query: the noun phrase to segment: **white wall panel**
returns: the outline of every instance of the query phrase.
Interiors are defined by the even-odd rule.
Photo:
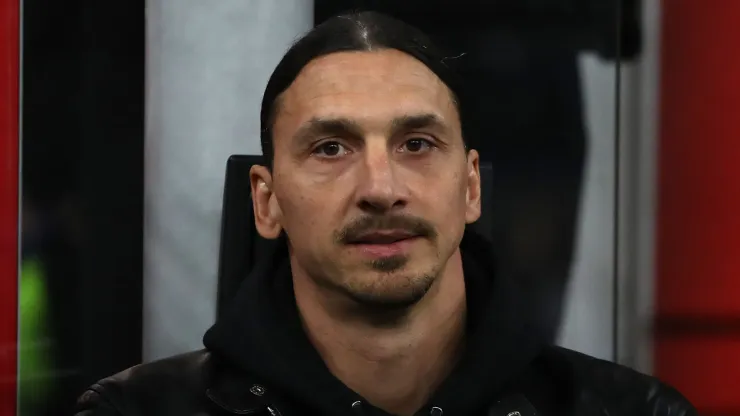
[[[148,0],[147,6],[147,95],[144,306],[144,359],[149,360],[200,347],[202,334],[214,320],[218,243],[222,189],[226,158],[233,153],[259,153],[259,109],[263,91],[272,70],[292,42],[313,25],[313,4],[312,0]]]

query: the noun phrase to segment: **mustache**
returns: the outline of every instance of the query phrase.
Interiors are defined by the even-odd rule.
[[[432,239],[437,238],[437,233],[434,227],[430,222],[418,217],[406,215],[396,215],[392,216],[366,216],[357,218],[338,231],[335,236],[336,241],[341,244],[348,244],[358,239],[363,235],[379,230],[401,230],[417,236]]]

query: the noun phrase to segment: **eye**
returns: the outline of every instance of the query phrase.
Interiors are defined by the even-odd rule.
[[[343,145],[335,141],[327,141],[322,143],[313,149],[312,154],[320,157],[327,158],[334,158],[342,156],[345,154],[349,153],[349,150]]]
[[[416,153],[420,153],[431,150],[435,147],[433,143],[429,140],[424,138],[413,138],[403,143],[401,147],[402,152]]]

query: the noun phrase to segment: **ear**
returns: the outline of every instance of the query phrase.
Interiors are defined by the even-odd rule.
[[[272,176],[269,170],[265,166],[255,165],[250,168],[250,183],[256,229],[263,238],[269,239],[273,239],[277,238],[282,230],[281,221],[281,212],[276,198],[272,188]]]
[[[467,179],[466,183],[467,187],[466,196],[466,209],[465,218],[467,224],[473,223],[479,219],[481,215],[481,181],[479,165],[480,159],[478,152],[475,150],[469,150],[467,157]]]

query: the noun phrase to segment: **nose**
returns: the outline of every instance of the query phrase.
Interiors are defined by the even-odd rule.
[[[357,195],[358,205],[364,211],[378,214],[402,208],[408,203],[408,188],[398,173],[398,169],[386,146],[367,146],[365,156],[362,163],[359,191]]]

